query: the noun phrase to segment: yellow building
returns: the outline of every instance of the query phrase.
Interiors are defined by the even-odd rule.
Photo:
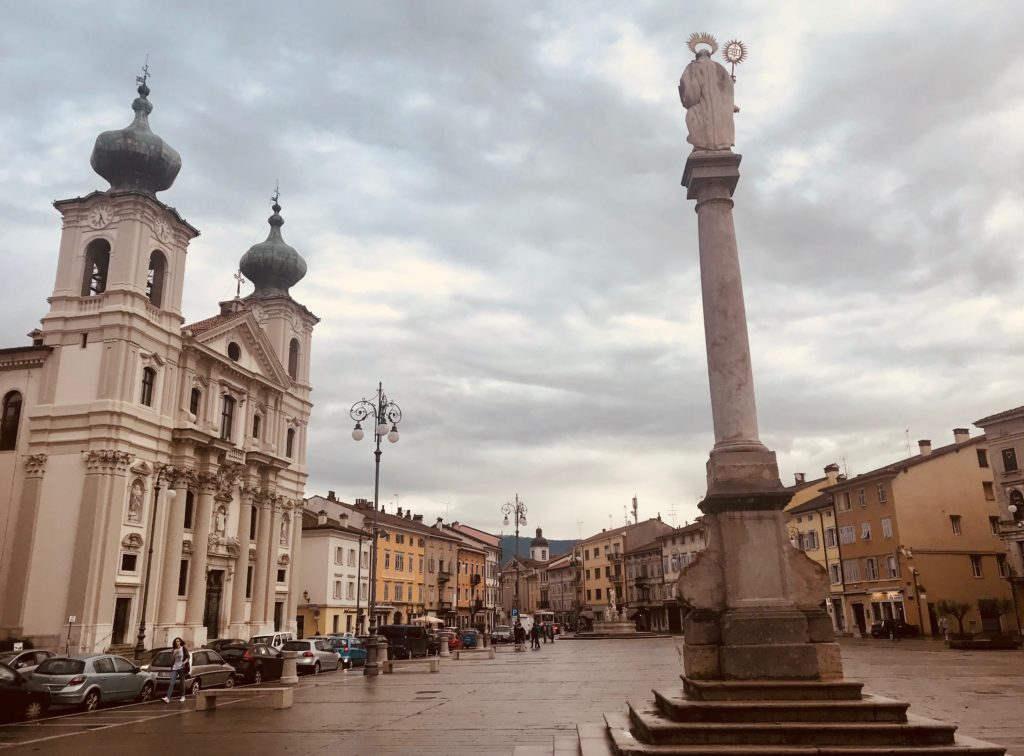
[[[998,629],[1001,618],[980,615],[978,599],[1010,599],[1005,546],[999,536],[999,521],[984,436],[970,438],[967,429],[954,429],[954,443],[933,450],[930,441],[919,441],[920,454],[837,483],[824,490],[833,496],[843,585],[844,622],[856,634],[866,634],[874,621],[896,617],[921,627],[925,635],[939,634],[940,626],[936,605],[943,600],[965,602],[973,606],[964,621],[966,632]],[[955,619],[945,620],[951,633],[958,629]]]
[[[616,611],[622,610],[626,606],[627,598],[625,590],[623,561],[626,551],[633,547],[653,540],[659,535],[672,531],[672,527],[665,523],[659,517],[601,532],[583,541],[580,545],[583,555],[583,600],[584,608],[581,615],[591,620],[600,618],[604,608],[608,606],[613,595]]]

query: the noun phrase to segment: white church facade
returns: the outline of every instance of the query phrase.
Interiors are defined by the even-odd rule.
[[[85,652],[136,645],[142,623],[145,648],[167,645],[178,634],[195,646],[215,637],[240,637],[294,626],[299,585],[297,572],[306,468],[306,428],[311,409],[309,371],[312,331],[318,319],[288,293],[306,273],[305,260],[282,240],[280,207],[275,201],[268,238],[245,253],[238,267],[255,287],[253,294],[221,303],[217,315],[185,325],[181,312],[188,244],[200,233],[155,195],[172,185],[181,165],[179,155],[149,129],[149,89],[142,79],[131,126],[99,135],[90,162],[111,188],[54,203],[63,221],[54,289],[32,345],[0,350],[0,637],[29,638],[38,646]]]

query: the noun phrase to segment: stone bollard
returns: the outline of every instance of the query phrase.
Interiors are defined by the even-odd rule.
[[[449,642],[451,636],[450,633],[442,632],[439,635],[440,644],[439,653],[439,657],[450,657]]]
[[[280,680],[281,684],[288,685],[297,685],[298,681],[297,666],[296,660],[298,656],[298,651],[283,651],[282,656],[283,660],[282,673]]]
[[[363,643],[367,651],[367,658],[363,670],[364,676],[376,676],[380,674],[378,662],[378,640],[377,636],[371,634]]]
[[[378,636],[378,661],[386,661],[389,659],[388,650],[389,646],[388,641],[385,636]]]

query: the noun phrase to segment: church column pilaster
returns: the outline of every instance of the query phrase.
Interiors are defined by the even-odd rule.
[[[178,477],[173,483],[172,487],[176,494],[167,507],[166,533],[161,578],[161,585],[157,624],[166,627],[177,625],[178,587],[184,527],[184,517],[188,492],[188,477]]]
[[[285,627],[294,631],[297,609],[297,598],[300,591],[299,580],[299,567],[301,558],[302,500],[298,500],[293,503],[291,511],[291,528],[290,537],[291,543],[288,586],[289,590],[286,607]]]
[[[256,556],[252,604],[250,619],[251,623],[264,623],[268,589],[268,555],[267,542],[272,539],[270,514],[273,504],[271,496],[265,493],[259,496],[257,502],[258,506],[257,537],[255,544]],[[266,628],[256,628],[262,630]]]
[[[235,568],[234,584],[232,596],[229,622],[233,626],[244,625],[247,621],[246,612],[246,592],[247,572],[249,564],[250,534],[250,525],[256,491],[248,487],[242,487],[240,495],[240,501],[237,534],[239,550]]]
[[[209,540],[217,481],[215,475],[203,474],[198,477],[198,500],[194,523],[191,563],[189,569],[187,602],[185,624],[195,629],[203,624],[205,605]]]
[[[36,532],[38,515],[47,456],[43,454],[30,454],[23,459],[26,468],[17,520],[14,524],[16,534],[13,543],[10,576],[0,608],[0,628],[11,631],[12,635],[21,636],[24,628],[24,612],[31,560]]]
[[[277,591],[278,550],[283,504],[282,498],[276,495],[271,514],[271,520],[269,530],[269,536],[265,545],[267,557],[267,584],[266,599],[263,620],[268,623],[273,622]]]

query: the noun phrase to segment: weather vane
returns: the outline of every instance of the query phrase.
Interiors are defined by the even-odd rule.
[[[237,280],[236,291],[236,298],[240,298],[240,289],[242,284],[247,282],[243,275],[239,269],[233,276]]]
[[[136,82],[142,86],[146,86],[148,78],[150,75],[148,67],[148,61],[149,55],[147,52],[146,56],[146,60],[144,66],[142,67],[143,75],[141,76],[136,76]]]
[[[274,194],[271,198],[274,205],[278,205],[280,193],[279,190],[279,181],[275,179],[275,189]]]

